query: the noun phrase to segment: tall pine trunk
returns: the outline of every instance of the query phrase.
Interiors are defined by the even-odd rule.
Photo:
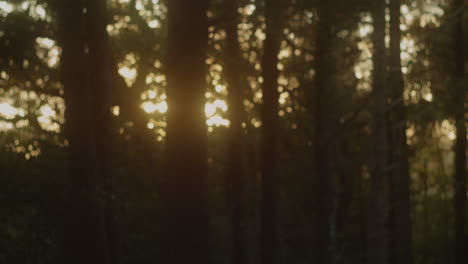
[[[227,22],[225,27],[226,33],[226,60],[225,67],[226,79],[229,87],[228,92],[228,98],[230,123],[228,145],[229,154],[227,171],[228,193],[228,200],[231,211],[231,219],[232,229],[231,233],[232,253],[232,264],[246,264],[248,261],[247,255],[245,221],[246,221],[245,194],[245,174],[243,160],[243,155],[244,151],[243,130],[242,125],[244,113],[243,98],[244,76],[242,69],[243,60],[238,39],[238,25],[240,21],[240,16],[237,11],[240,5],[238,0],[228,0],[226,4],[226,11]]]
[[[315,80],[313,90],[311,97],[312,113],[314,125],[313,142],[314,149],[313,158],[314,167],[312,200],[313,208],[313,222],[314,232],[313,232],[311,249],[313,253],[313,260],[318,263],[329,264],[332,262],[331,249],[331,239],[330,235],[331,225],[331,205],[332,207],[331,187],[332,179],[329,156],[329,142],[323,139],[329,138],[331,117],[330,112],[333,109],[328,108],[330,101],[330,96],[334,89],[332,45],[333,39],[332,27],[333,19],[333,10],[324,3],[318,3],[317,8],[317,12],[319,21],[317,31],[315,57]]]
[[[261,165],[262,177],[261,220],[261,260],[263,264],[274,264],[280,262],[280,249],[278,233],[278,209],[279,187],[278,160],[278,101],[279,97],[278,90],[278,82],[279,72],[277,67],[278,61],[278,54],[280,49],[281,39],[280,7],[279,0],[265,0],[265,10],[266,38],[264,42],[262,66],[263,86],[263,101],[261,111],[262,124],[261,131],[262,140],[261,145],[262,167]]]
[[[91,106],[93,113],[93,129],[95,141],[95,149],[96,153],[98,190],[102,196],[100,215],[100,219],[102,227],[102,237],[106,262],[116,264],[120,262],[119,254],[120,250],[116,221],[113,215],[111,202],[110,198],[114,191],[113,185],[112,156],[112,118],[110,110],[111,106],[111,101],[110,68],[108,67],[111,60],[110,55],[110,46],[106,28],[107,24],[107,8],[105,0],[86,0],[87,36],[89,55],[88,66],[90,81],[90,89],[93,95],[91,101]]]
[[[66,108],[65,116],[66,120],[64,129],[68,142],[68,178],[65,217],[64,261],[71,264],[94,263],[106,263],[106,257],[102,232],[102,224],[100,217],[100,211],[97,201],[97,190],[98,184],[96,175],[95,152],[92,128],[93,124],[91,102],[91,92],[88,80],[88,73],[86,69],[87,57],[85,51],[85,36],[84,1],[62,1],[58,4],[59,28],[58,38],[62,48],[61,65],[61,75],[64,88],[64,96]]]
[[[408,150],[406,133],[407,113],[403,97],[404,89],[404,81],[401,69],[401,51],[400,44],[401,40],[400,19],[400,0],[390,0],[390,58],[389,62],[391,93],[391,99],[393,107],[390,112],[390,125],[389,130],[391,146],[389,148],[390,162],[393,166],[390,172],[390,205],[392,213],[392,253],[392,258],[394,263],[407,264],[412,264],[412,230],[410,214],[410,183]]]
[[[277,68],[281,37],[280,11],[279,0],[265,0],[266,38],[264,42],[264,51],[262,63],[263,89],[263,102],[261,110],[261,115],[262,125],[261,129],[262,141],[261,148],[262,164],[261,168],[262,180],[261,219],[261,260],[263,264],[272,264],[279,263],[280,251],[278,232],[278,206],[279,190],[278,157],[278,112],[279,108],[278,101],[279,97],[278,88],[278,82],[279,72]]]
[[[456,264],[467,263],[468,259],[466,252],[468,244],[466,239],[467,233],[466,227],[467,207],[467,155],[466,157],[467,148],[465,110],[466,90],[466,84],[464,83],[465,71],[465,51],[463,19],[464,11],[464,0],[454,0],[454,10],[457,14],[454,29],[453,36],[455,56],[455,67],[454,78],[456,83],[455,100],[456,140],[454,149],[455,153],[455,173],[454,177],[455,191],[454,201],[455,223],[455,254]]]
[[[383,264],[387,263],[387,235],[386,228],[387,206],[386,192],[387,178],[387,149],[386,126],[386,87],[385,34],[386,23],[385,20],[385,0],[377,0],[373,2],[372,12],[374,24],[373,43],[374,48],[373,55],[373,86],[372,99],[373,97],[372,118],[372,153],[371,174],[369,196],[369,205],[367,243],[368,247],[367,254],[367,263],[372,264]]]
[[[184,264],[189,263],[204,264],[210,262],[209,245],[209,224],[207,198],[207,130],[204,112],[205,96],[206,87],[205,78],[207,72],[205,62],[208,41],[207,0],[172,0],[167,2],[168,8],[168,48],[166,61],[168,86],[167,90],[168,110],[167,114],[166,163],[167,184],[165,196],[168,238],[167,257],[164,263]]]

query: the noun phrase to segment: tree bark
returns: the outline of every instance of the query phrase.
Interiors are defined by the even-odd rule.
[[[331,214],[332,204],[331,187],[332,179],[329,156],[330,152],[329,144],[324,144],[324,139],[328,137],[330,133],[331,111],[328,106],[331,98],[330,96],[334,89],[332,45],[333,39],[332,27],[333,19],[333,12],[327,3],[318,3],[317,8],[317,13],[319,18],[316,41],[315,60],[315,79],[311,101],[314,126],[312,142],[314,148],[313,159],[314,169],[313,182],[313,220],[314,232],[313,232],[311,249],[313,253],[313,260],[319,263],[328,264],[332,263],[330,230],[331,226]]]
[[[390,126],[389,131],[390,135],[391,147],[389,147],[390,163],[394,164],[394,168],[390,171],[390,182],[391,188],[390,197],[391,201],[390,206],[393,213],[392,234],[392,258],[394,263],[409,264],[413,263],[412,248],[412,230],[410,212],[410,185],[409,162],[408,150],[406,132],[407,112],[403,97],[404,89],[404,81],[401,69],[401,51],[400,44],[401,40],[400,19],[400,0],[390,0],[390,54],[389,67],[390,71],[391,99],[394,106],[390,113]]]
[[[107,8],[105,0],[86,0],[87,36],[89,55],[88,66],[90,81],[90,92],[92,93],[91,106],[93,113],[93,130],[95,141],[97,180],[98,184],[97,189],[101,195],[100,216],[100,220],[102,227],[102,240],[106,263],[116,264],[120,262],[120,257],[121,249],[117,233],[117,224],[112,212],[112,202],[110,198],[114,193],[112,163],[112,118],[110,109],[112,105],[111,98],[111,70],[108,66],[111,61],[110,52],[110,46],[106,28],[107,24]]]
[[[464,4],[464,0],[454,0],[454,11],[457,12],[456,21],[454,25],[454,34],[455,67],[454,78],[456,83],[455,100],[456,140],[454,148],[455,156],[455,164],[454,187],[455,191],[454,200],[455,224],[455,264],[467,263],[468,259],[466,252],[468,244],[466,240],[467,232],[466,228],[467,206],[467,155],[466,157],[467,148],[465,110],[466,90],[466,84],[464,84],[465,70],[465,56],[464,29],[463,24]]]
[[[67,197],[65,213],[65,223],[64,255],[66,263],[78,264],[87,263],[105,263],[106,258],[102,238],[102,227],[99,215],[100,211],[97,202],[97,188],[96,165],[94,160],[96,156],[93,138],[93,130],[89,127],[93,124],[91,103],[91,95],[86,68],[87,58],[85,51],[84,1],[61,1],[58,6],[59,26],[59,41],[62,47],[61,66],[61,76],[65,91],[64,96],[66,108],[65,116],[66,120],[64,129],[68,142],[68,174]]]
[[[373,3],[372,11],[374,23],[373,44],[374,44],[373,59],[373,91],[372,126],[373,162],[371,172],[369,200],[368,237],[367,263],[378,264],[383,264],[387,263],[387,235],[386,228],[387,206],[386,192],[387,178],[387,152],[386,119],[386,73],[385,50],[385,30],[386,26],[385,17],[386,0],[378,0]]]
[[[278,101],[279,97],[278,90],[278,82],[279,72],[277,68],[278,60],[278,54],[280,49],[281,35],[280,10],[279,0],[265,0],[266,38],[264,42],[264,52],[262,61],[263,91],[263,103],[261,109],[261,118],[262,122],[261,131],[262,138],[261,147],[262,164],[261,168],[262,182],[261,215],[261,260],[263,264],[271,264],[280,263],[280,250],[278,232],[278,198],[279,194],[278,155]]]
[[[242,125],[244,115],[243,96],[244,82],[241,80],[245,77],[242,70],[243,60],[238,39],[238,25],[240,21],[240,16],[237,11],[240,6],[239,0],[228,0],[226,4],[226,18],[235,18],[227,22],[225,27],[226,33],[226,53],[225,72],[228,85],[228,98],[230,121],[228,150],[229,152],[227,171],[228,193],[228,200],[231,211],[232,237],[232,264],[247,264],[248,260],[247,256],[245,223],[246,219],[245,196],[245,173],[243,161],[244,145],[243,136],[244,132]]]
[[[205,81],[206,69],[205,61],[208,43],[207,0],[172,0],[167,2],[168,8],[168,49],[166,58],[168,87],[167,92],[168,107],[167,120],[166,155],[167,160],[166,171],[168,178],[165,196],[166,213],[169,218],[167,224],[168,236],[167,258],[166,263],[182,264],[191,263],[202,264],[209,263],[209,223],[207,199],[207,130],[204,110],[206,85]]]

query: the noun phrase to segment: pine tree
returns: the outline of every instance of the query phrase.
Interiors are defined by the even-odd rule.
[[[455,89],[455,95],[454,100],[455,104],[456,140],[454,148],[455,156],[455,162],[454,187],[455,191],[454,198],[455,226],[455,264],[467,263],[468,259],[466,253],[466,249],[468,245],[467,241],[467,230],[466,226],[467,210],[467,155],[467,148],[465,109],[467,94],[466,84],[464,80],[465,76],[465,42],[463,21],[465,8],[463,0],[454,0],[455,21],[453,31],[453,35],[455,62],[454,79],[456,84]]]
[[[168,113],[167,111],[166,163],[167,185],[164,193],[166,206],[168,238],[167,257],[164,262],[177,264],[194,263],[200,264],[209,263],[209,235],[208,230],[209,224],[207,204],[207,131],[204,110],[206,85],[205,81],[206,67],[205,62],[208,40],[208,30],[207,15],[208,1],[178,0],[172,0],[167,2],[168,12],[168,28],[166,65],[168,86],[167,91]]]
[[[265,0],[265,10],[266,38],[264,42],[264,52],[262,62],[263,90],[263,101],[261,111],[261,122],[262,120],[261,132],[262,138],[261,147],[262,167],[261,165],[262,183],[261,216],[261,256],[263,264],[272,264],[279,263],[280,250],[278,232],[278,206],[279,190],[278,157],[278,112],[279,108],[278,101],[279,97],[278,88],[278,82],[279,72],[277,68],[281,39],[280,0]]]
[[[243,60],[238,39],[238,25],[240,21],[240,16],[237,11],[241,3],[237,0],[227,0],[225,15],[227,19],[225,27],[226,33],[226,45],[225,74],[228,85],[228,98],[230,122],[228,144],[229,154],[227,170],[228,194],[228,200],[231,211],[232,231],[232,264],[246,264],[248,260],[247,255],[245,221],[245,172],[243,162],[243,156],[244,150],[243,145],[244,131],[242,125],[244,116],[243,95],[244,83],[242,80],[245,76],[242,70],[243,64]]]
[[[407,125],[407,111],[403,97],[404,89],[404,81],[401,66],[401,51],[400,44],[401,40],[400,17],[400,0],[390,0],[390,56],[389,63],[392,107],[389,114],[390,121],[389,128],[389,156],[389,160],[393,167],[389,174],[390,190],[390,206],[392,214],[393,227],[391,243],[393,247],[392,257],[395,263],[412,264],[412,230],[410,214],[410,183],[408,150],[406,133]]]
[[[61,1],[58,6],[59,26],[58,38],[62,47],[61,68],[61,76],[65,91],[64,96],[66,107],[65,118],[66,116],[65,131],[68,142],[68,174],[67,199],[65,213],[64,261],[68,263],[100,263],[106,263],[106,259],[101,212],[98,202],[98,182],[95,159],[96,155],[93,137],[94,133],[92,126],[94,125],[93,114],[91,105],[92,93],[86,68],[87,64],[86,43],[86,33],[83,1]]]
[[[120,262],[120,249],[116,221],[112,213],[111,199],[110,198],[114,191],[113,183],[112,148],[112,118],[110,110],[112,105],[110,100],[111,96],[110,73],[109,65],[111,61],[110,55],[110,46],[106,28],[107,24],[107,8],[105,0],[86,0],[86,26],[88,54],[89,57],[88,64],[90,92],[92,94],[90,107],[93,112],[92,119],[92,126],[95,144],[97,188],[101,198],[99,220],[102,227],[101,237],[105,258],[105,263],[110,263],[115,264]]]
[[[314,229],[311,248],[312,249],[314,262],[327,264],[332,262],[331,249],[331,239],[330,235],[331,221],[331,211],[332,201],[331,190],[332,176],[330,164],[330,142],[326,142],[329,137],[333,109],[329,108],[332,93],[336,93],[334,87],[333,64],[334,66],[332,49],[333,39],[333,10],[329,3],[319,2],[316,8],[318,16],[318,29],[316,35],[315,64],[315,79],[310,99],[312,107],[311,111],[313,118],[313,162],[314,166],[313,183],[313,223]]]
[[[379,264],[383,264],[387,263],[387,234],[386,230],[387,210],[386,188],[387,182],[387,156],[386,111],[387,107],[386,100],[386,86],[385,31],[386,26],[385,17],[386,0],[378,0],[373,3],[372,12],[374,24],[373,43],[374,48],[373,53],[373,89],[372,94],[373,103],[372,112],[372,138],[373,158],[369,191],[369,206],[367,242],[368,247],[367,254],[367,263]]]

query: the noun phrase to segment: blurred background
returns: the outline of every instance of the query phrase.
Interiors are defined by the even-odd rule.
[[[207,258],[214,263],[338,263],[421,263],[468,264],[466,156],[468,2],[461,0],[215,0],[83,0],[4,0],[0,2],[0,263],[207,263]]]

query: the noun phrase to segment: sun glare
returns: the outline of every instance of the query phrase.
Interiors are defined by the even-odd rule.
[[[207,89],[204,111],[209,131],[213,131],[213,127],[229,127],[230,121],[224,117],[229,109],[224,97],[228,94],[228,88],[223,77],[223,65],[212,56],[207,58],[206,62],[209,66],[208,82],[211,87]],[[354,74],[358,81],[357,90],[371,91],[372,55],[373,51],[371,37],[373,30],[371,13],[365,12],[361,14],[361,20],[357,29],[353,34],[361,38],[356,47],[360,50],[360,56],[354,67]],[[244,17],[238,26],[239,40],[243,57],[258,71],[262,70],[257,53],[251,51],[252,48],[261,49],[266,36],[264,25],[258,28],[245,17],[255,15],[257,5],[251,1],[237,11]],[[167,85],[166,76],[161,71],[161,63],[158,58],[154,65],[155,71],[148,74],[145,80],[146,87],[141,96],[141,109],[148,114],[165,114],[168,110],[165,94],[159,92]],[[417,21],[424,24],[432,23],[437,24],[440,17],[444,14],[444,10],[433,4],[427,2],[421,10],[411,5],[401,5],[402,20],[401,27],[404,32]],[[116,4],[134,4],[136,9],[150,28],[157,30],[163,28],[166,9],[160,0],[150,0],[154,4],[152,10],[147,10],[149,5],[145,5],[150,1],[111,0]],[[31,17],[48,20],[49,16],[45,4],[40,4],[35,1],[18,1],[12,4],[7,1],[0,1],[0,17],[15,11],[28,10]],[[278,113],[282,117],[293,111],[294,89],[299,87],[299,83],[289,76],[281,75],[278,81],[280,95],[278,99],[281,108]],[[36,55],[51,68],[57,67],[59,63],[61,50],[54,39],[41,37],[36,39]],[[42,104],[38,110],[38,120],[42,127],[47,130],[59,131],[64,119],[57,119],[64,113],[49,101]],[[118,64],[118,74],[122,76],[128,86],[134,85],[138,74],[138,66],[139,56],[134,53],[128,53]],[[402,72],[407,73],[411,71],[410,63],[416,56],[419,51],[413,36],[409,34],[404,34],[401,41]],[[0,116],[5,120],[0,122],[0,130],[19,128],[18,124],[9,121],[25,115],[25,110],[13,107],[10,101],[3,101],[0,105]],[[287,67],[289,59],[295,56],[303,56],[307,62],[313,61],[313,56],[284,42],[278,55],[278,68],[281,72]],[[253,92],[253,98],[244,100],[244,106],[248,112],[253,109],[256,104],[262,103],[263,95],[260,88],[264,78],[248,76],[247,80]],[[111,36],[119,34],[121,29],[128,29],[138,31],[130,16],[118,15],[113,17],[113,21],[108,25],[107,29]],[[283,35],[290,41],[300,47],[304,41],[303,37],[294,32],[290,28],[286,28]],[[214,41],[224,40],[226,32],[218,31],[213,26],[210,30],[210,38]],[[428,102],[432,102],[434,95],[429,87],[416,96]],[[148,116],[147,128],[156,130],[162,129],[159,135],[163,135],[164,131],[158,123]],[[114,116],[120,116],[120,107],[116,105],[109,109]],[[261,127],[261,121],[254,118],[249,121],[253,127]],[[313,24],[313,12],[306,11],[308,23]],[[312,69],[308,74],[312,79],[315,73]],[[215,43],[215,48],[219,51],[222,47]],[[408,91],[408,98],[416,97]],[[6,73],[2,72],[2,77],[6,79]],[[24,65],[28,66],[30,61],[26,61]],[[448,137],[453,137],[447,132]]]
[[[12,119],[16,117],[17,115],[24,116],[24,111],[16,108],[7,103],[0,103],[0,115],[1,115],[7,119]]]
[[[13,11],[14,8],[13,5],[12,5],[5,1],[0,1],[0,11],[3,12],[7,13],[7,14]]]
[[[230,121],[221,117],[222,116],[216,115],[207,119],[206,124],[211,127],[213,126],[218,127],[223,126],[227,127],[230,125]]]
[[[131,86],[134,82],[136,78],[137,72],[135,68],[123,67],[119,69],[118,72],[125,80],[128,86]]]
[[[153,113],[157,111],[160,113],[166,113],[168,109],[168,106],[166,102],[164,100],[163,102],[156,104],[155,104],[151,102],[144,102],[142,105],[143,110],[147,113]]]
[[[218,110],[219,109],[224,112],[227,111],[228,108],[225,101],[218,99],[211,103],[206,103],[205,106],[205,111],[206,117],[210,117],[216,114]]]

